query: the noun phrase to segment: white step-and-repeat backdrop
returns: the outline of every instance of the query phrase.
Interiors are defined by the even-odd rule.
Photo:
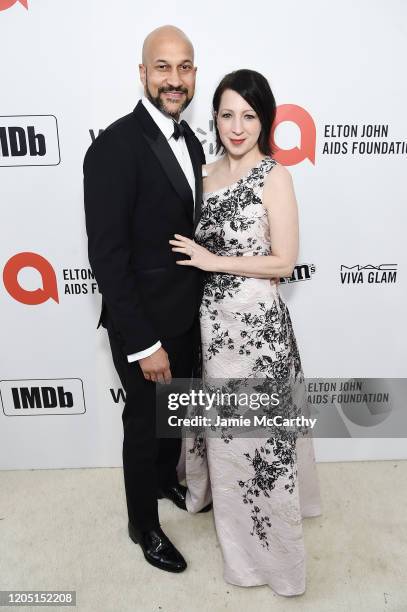
[[[0,0],[0,39],[3,47],[0,74],[0,167],[1,239],[0,244],[1,358],[0,469],[100,466],[121,465],[123,395],[112,364],[105,330],[96,328],[101,298],[88,264],[82,193],[82,160],[87,147],[104,127],[133,108],[142,94],[137,73],[142,43],[147,32],[168,22],[183,28],[195,45],[198,69],[196,96],[185,117],[202,141],[208,160],[213,158],[214,135],[210,109],[213,90],[223,74],[237,68],[254,68],[269,78],[279,106],[274,138],[278,148],[277,159],[289,167],[295,182],[301,221],[301,251],[292,281],[280,285],[292,314],[306,377],[379,378],[406,378],[406,216],[405,188],[407,143],[405,59],[407,55],[406,2],[366,0],[327,3],[323,0],[280,2],[272,0],[193,3],[157,0],[153,3],[126,0]],[[407,457],[405,439],[375,438],[373,425],[368,439],[316,439],[317,460],[324,461]]]

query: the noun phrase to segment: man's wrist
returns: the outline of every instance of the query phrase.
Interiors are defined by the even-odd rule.
[[[137,361],[144,358],[148,357],[157,351],[162,346],[160,341],[158,341],[153,345],[143,350],[129,355],[127,355],[127,361],[130,363]]]

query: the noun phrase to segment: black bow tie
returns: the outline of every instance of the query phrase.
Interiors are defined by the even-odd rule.
[[[175,140],[178,140],[180,136],[184,137],[185,135],[186,129],[185,131],[184,120],[179,123],[174,121],[174,131],[172,135]]]

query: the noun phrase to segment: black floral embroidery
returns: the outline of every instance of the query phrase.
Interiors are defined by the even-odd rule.
[[[189,449],[189,453],[201,458],[205,458],[206,456],[206,449],[205,438],[203,432],[198,432],[193,438],[193,446]]]
[[[241,284],[245,281],[245,277],[228,274],[214,274],[216,273],[210,275],[205,284],[204,291],[203,304],[209,308],[213,301],[214,303],[221,302],[226,296],[231,297],[240,289]]]
[[[239,354],[251,355],[251,348],[261,349],[265,344],[278,354],[286,339],[286,331],[283,327],[280,314],[280,309],[274,301],[269,309],[263,302],[258,303],[259,312],[255,313],[249,312],[243,313],[237,312],[236,316],[240,317],[240,321],[243,327],[241,331],[241,336],[244,340],[239,349]],[[278,301],[281,302],[281,297]]]
[[[230,350],[234,350],[234,343],[233,339],[229,336],[229,332],[222,329],[220,323],[217,322],[212,324],[212,340],[208,347],[207,352],[207,357],[208,361],[222,349],[226,347]]]
[[[239,486],[244,489],[243,498],[244,504],[252,505],[251,514],[253,525],[251,535],[257,535],[263,547],[270,548],[265,527],[271,527],[271,519],[266,515],[262,514],[259,505],[255,504],[255,498],[265,497],[269,498],[277,480],[281,477],[286,477],[288,482],[285,487],[291,495],[294,491],[297,473],[296,464],[296,440],[295,435],[289,435],[285,438],[269,438],[260,449],[255,449],[254,458],[248,453],[244,454],[254,470],[254,476],[246,481],[238,481]],[[272,453],[275,459],[271,461],[266,457]]]
[[[204,293],[200,312],[201,324],[206,335],[203,369],[205,372],[205,363],[216,370],[217,361],[244,360],[247,365],[247,379],[264,379],[266,383],[275,385],[284,406],[284,415],[289,418],[299,415],[303,407],[293,399],[293,386],[304,383],[301,362],[288,309],[277,291],[269,300],[254,299],[245,307],[240,306],[233,310],[229,304],[239,303],[239,296],[249,287],[248,278],[224,273],[206,273],[204,281]],[[275,161],[268,156],[244,177],[229,187],[207,194],[204,200],[195,240],[213,253],[223,256],[251,256],[268,255],[272,252],[267,211],[263,206],[261,196],[266,174],[275,166]],[[270,545],[267,535],[272,525],[272,514],[262,510],[265,501],[269,498],[279,479],[283,479],[284,487],[289,494],[294,493],[297,473],[296,462],[296,442],[298,431],[270,428],[263,440],[253,454],[243,453],[251,468],[251,478],[238,481],[244,505],[250,508],[251,535],[257,537],[262,546],[268,549]],[[240,412],[237,406],[232,405],[219,407],[219,414],[222,418],[235,416]],[[204,434],[199,432],[194,448],[189,451],[201,456],[205,451]],[[220,427],[220,436],[226,444],[233,444],[234,438],[229,428]],[[223,391],[233,392],[233,381]],[[268,408],[268,415],[273,416],[273,408]],[[229,324],[230,320],[234,321],[233,330]],[[237,382],[241,388],[242,379]]]
[[[238,379],[223,380],[221,385],[219,385],[219,380],[215,386],[208,384],[205,385],[206,390],[213,393],[216,392],[227,395],[232,398],[245,386],[245,381]],[[232,399],[232,401],[223,403],[223,402],[216,406],[217,416],[223,419],[235,418],[240,415],[242,411],[239,405]],[[233,438],[230,427],[221,425],[219,426],[211,425],[211,429],[213,432],[219,430],[221,439],[228,444]]]

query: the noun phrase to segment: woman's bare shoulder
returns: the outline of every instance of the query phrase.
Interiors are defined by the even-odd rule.
[[[276,162],[272,169],[269,173],[267,178],[269,183],[272,182],[278,183],[282,185],[292,182],[292,176],[288,169],[283,165],[277,162]]]
[[[281,207],[285,211],[291,202],[295,206],[296,204],[295,193],[291,173],[286,167],[278,163],[276,163],[269,172],[264,182],[263,199],[263,204],[266,208],[275,210]]]

